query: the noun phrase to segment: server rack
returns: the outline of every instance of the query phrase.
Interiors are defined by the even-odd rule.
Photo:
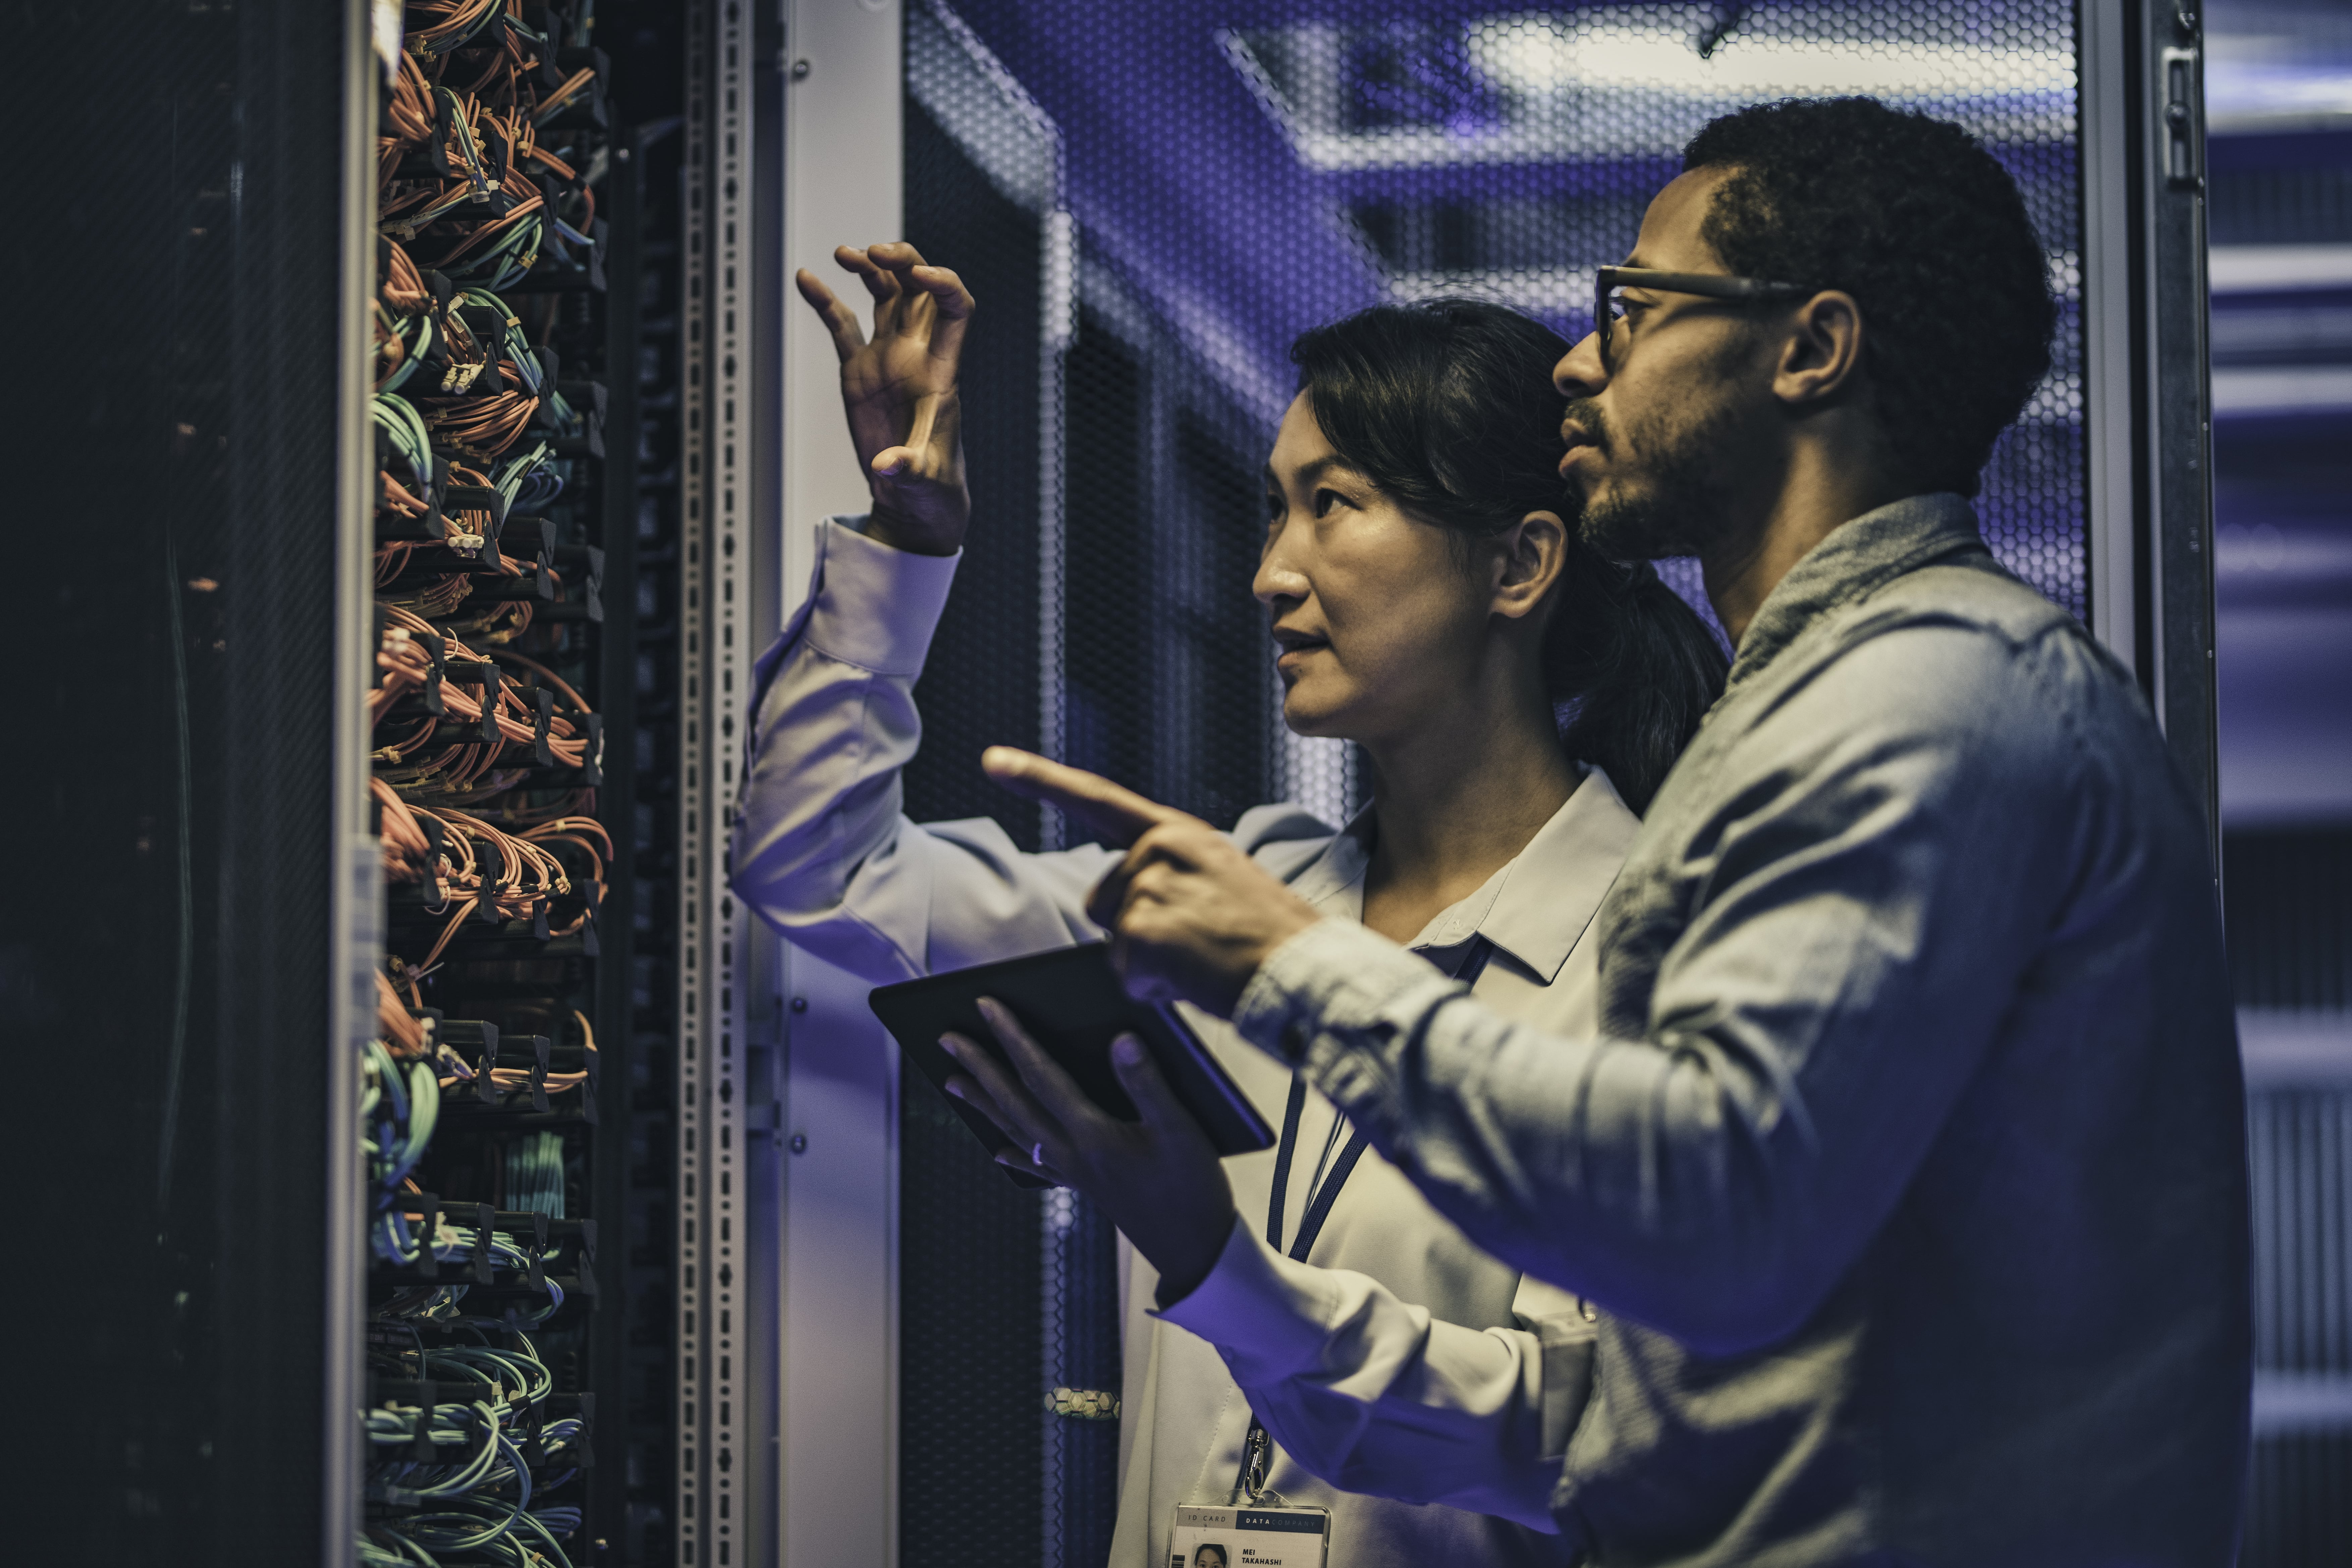
[[[2331,1563],[2352,1556],[2352,1211],[2344,1201],[2352,1178],[2352,846],[2347,663],[2347,583],[2327,563],[2342,544],[2347,479],[2340,435],[2347,409],[2345,258],[2351,234],[2352,145],[2340,116],[2310,112],[2280,81],[2310,83],[2339,69],[2352,39],[2340,9],[2215,8],[2214,132],[2210,159],[2219,643],[2227,930],[2247,1067],[2253,1189],[2254,1448],[2242,1562],[2250,1567]]]
[[[1344,813],[1353,795],[1345,753],[1295,747],[1214,649],[1230,526],[1284,389],[1264,347],[1313,316],[1457,274],[1511,270],[1479,213],[1513,195],[1492,176],[1320,167],[1314,50],[1348,38],[1295,5],[1154,8],[1172,44],[1154,91],[1222,93],[1218,135],[1320,172],[1289,185],[1342,289],[1272,289],[1257,315],[1202,313],[1099,183],[1104,146],[1136,158],[1133,128],[1086,117],[1101,32],[1074,7],[886,0],[607,0],[553,91],[583,68],[601,235],[501,298],[565,383],[603,387],[602,458],[578,434],[572,489],[537,512],[409,468],[431,512],[490,511],[541,628],[565,627],[554,669],[602,722],[596,820],[613,840],[589,955],[525,915],[453,936],[476,947],[410,998],[478,1076],[492,1026],[531,1043],[425,1152],[416,1229],[472,1204],[512,1246],[481,1289],[470,1244],[435,1262],[493,1301],[544,1301],[532,1281],[585,1262],[601,1290],[568,1300],[546,1418],[594,1401],[575,1561],[917,1563],[945,1555],[957,1508],[998,1510],[1019,1560],[1086,1561],[1108,1528],[1113,1432],[1055,1390],[1115,1394],[1110,1237],[1072,1205],[993,1205],[991,1310],[943,1332],[938,1298],[965,1290],[937,1202],[961,1144],[933,1146],[845,978],[777,947],[725,894],[723,853],[749,661],[806,583],[797,534],[857,489],[835,460],[829,360],[794,334],[782,276],[835,242],[908,229],[945,247],[994,244],[1013,309],[973,373],[1005,387],[1007,594],[1035,624],[1013,692],[926,692],[947,728],[1035,742],[1214,813],[1280,791]],[[73,832],[31,836],[0,952],[0,1024],[26,1050],[25,1247],[68,1275],[135,1279],[124,1304],[63,1320],[24,1374],[75,1435],[29,1470],[90,1555],[146,1561],[200,1539],[220,1554],[331,1560],[409,1504],[369,1490],[356,1408],[403,1419],[424,1392],[369,1315],[417,1264],[366,1273],[361,1050],[380,1026],[379,957],[430,926],[384,868],[366,795],[373,569],[387,543],[447,550],[386,527],[371,431],[383,6],[160,7],[124,31],[60,12],[31,26],[37,108],[78,133],[79,158],[28,172],[47,247],[18,249],[22,300],[100,290],[120,309],[27,310],[37,405],[18,424],[26,605],[8,628],[42,695],[12,795]],[[2210,752],[2196,29],[2187,12],[2153,0],[2052,7],[2074,78],[2073,160],[2077,383],[2033,462],[2077,465],[2051,579],[2148,684],[2192,773]],[[1367,15],[1355,68],[1392,128],[1428,110],[1412,62],[1496,9],[1431,2]],[[565,1235],[512,1202],[504,1150],[549,1130],[565,1145]],[[585,1045],[530,1012],[561,995],[596,1028],[597,1081],[531,1101]],[[530,748],[586,710],[515,666]],[[933,810],[988,808],[968,772],[942,763],[910,782]],[[1120,552],[1100,521],[1133,491],[1160,497],[1142,554]],[[1144,584],[1152,635],[1087,619],[1104,591]],[[1118,473],[1069,457],[1079,424],[1137,463]],[[1979,7],[1906,8],[1904,26],[1961,28]],[[1178,731],[1122,731],[1104,710],[1141,704]],[[1204,729],[1233,741],[1205,769],[1177,766]],[[533,32],[585,11],[532,2],[514,13]],[[399,14],[411,31],[467,11],[436,0]],[[983,1448],[1005,1465],[913,1463]],[[1657,171],[1619,159],[1622,198]],[[586,911],[550,898],[552,928]]]
[[[666,1371],[629,1364],[646,1307],[644,1214],[629,1225],[632,1163],[669,1187],[666,1152],[631,1158],[632,1110],[660,1047],[633,1025],[667,1028],[661,923],[636,921],[637,789],[663,796],[661,750],[636,743],[667,696],[637,637],[638,153],[583,5],[428,0],[415,5],[151,5],[118,16],[58,11],[30,25],[37,108],[81,146],[25,188],[59,224],[28,289],[27,345],[56,367],[10,442],[28,475],[25,567],[46,585],[11,628],[11,655],[46,665],[69,641],[88,650],[26,688],[68,762],[23,777],[27,872],[58,892],[46,912],[11,900],[6,1037],[75,1043],[21,1081],[59,1112],[29,1119],[17,1191],[56,1190],[26,1231],[102,1310],[58,1312],[26,1395],[68,1415],[27,1457],[18,1546],[54,1561],[391,1561],[415,1540],[462,1560],[522,1531],[550,1560],[645,1562],[643,1424],[624,1391]]]
[[[551,1558],[594,1561],[631,1543],[628,1318],[652,1302],[629,1288],[631,1091],[647,1041],[637,1028],[637,791],[658,781],[638,753],[639,658],[636,595],[641,188],[637,141],[611,94],[612,68],[586,5],[409,6],[384,63],[377,129],[375,440],[371,492],[380,649],[372,752],[389,916],[370,1094],[372,1201],[363,1561],[494,1551],[507,1538]]]

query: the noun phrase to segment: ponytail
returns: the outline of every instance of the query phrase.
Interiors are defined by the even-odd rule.
[[[1712,632],[1687,604],[1661,580],[1647,562],[1622,567],[1577,548],[1544,637],[1545,683],[1561,711],[1563,744],[1571,755],[1603,768],[1630,808],[1643,814],[1709,708],[1722,692],[1726,658]]]
[[[1570,345],[1549,328],[1502,306],[1474,300],[1444,300],[1409,305],[1375,307],[1301,335],[1290,353],[1324,436],[1351,466],[1415,515],[1471,540],[1499,533],[1538,510],[1573,519],[1578,510],[1557,473],[1566,399],[1551,388],[1550,373]],[[1545,630],[1542,655],[1546,687],[1562,718],[1562,743],[1572,757],[1602,767],[1629,807],[1643,813],[1725,683],[1727,658],[1707,626],[1645,563],[1620,565],[1572,541]]]

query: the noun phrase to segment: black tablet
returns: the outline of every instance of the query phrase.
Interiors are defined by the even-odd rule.
[[[1091,943],[916,979],[874,990],[869,1005],[911,1060],[940,1089],[959,1068],[937,1041],[950,1031],[976,1041],[1002,1059],[1003,1055],[977,1005],[982,996],[992,997],[1011,1010],[1045,1049],[1098,1106],[1115,1117],[1134,1121],[1139,1113],[1114,1075],[1108,1047],[1123,1032],[1140,1037],[1178,1099],[1197,1120],[1220,1155],[1249,1152],[1271,1146],[1274,1135],[1251,1103],[1174,1010],[1139,1002],[1127,995],[1101,943]],[[981,1112],[949,1095],[947,1100],[992,1155],[1011,1142]],[[1009,1168],[1000,1167],[1021,1186],[1046,1184]]]

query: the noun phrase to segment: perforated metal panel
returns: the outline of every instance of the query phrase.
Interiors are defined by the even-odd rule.
[[[1231,435],[1252,471],[1291,387],[1286,348],[1301,328],[1378,300],[1470,292],[1517,304],[1574,336],[1589,328],[1590,269],[1626,253],[1649,195],[1678,169],[1681,145],[1712,115],[1770,97],[1866,92],[1957,121],[1984,139],[2019,179],[2067,309],[2050,379],[1990,465],[1981,504],[1990,542],[2025,577],[2078,614],[2084,605],[2083,416],[2074,6],[2054,0],[2012,5],[1977,0],[1778,6],[1634,5],[1529,11],[1433,4],[1329,7],[1344,19],[1297,20],[1298,6],[1168,5],[1103,29],[1081,5],[971,0],[961,15],[1061,128],[1084,267],[1116,273],[1169,333],[1177,357],[1218,384],[1240,416]],[[1094,454],[1072,442],[1073,499]],[[1087,413],[1073,380],[1073,418]]]
[[[1060,704],[1056,599],[1060,570],[1055,498],[1060,335],[1047,330],[1049,246],[1058,229],[1058,153],[1051,130],[952,15],[918,4],[907,6],[907,89],[903,132],[907,237],[929,257],[958,270],[982,304],[969,339],[961,399],[974,507],[972,533],[917,695],[925,727],[923,751],[906,776],[907,811],[919,821],[996,815],[1024,849],[1051,847],[1058,825],[998,792],[978,770],[979,752],[994,742],[1056,751]],[[919,1074],[905,1075],[900,1109],[899,1562],[904,1565],[1059,1560],[1060,1443],[1045,1403],[1069,1279],[1038,1194],[1009,1184]]]
[[[2014,570],[2078,616],[2084,608],[2084,489],[2074,6],[1911,0],[1907,5],[1637,5],[1463,16],[1453,7],[1393,7],[1402,15],[1355,26],[1314,22],[1221,32],[1225,56],[1366,249],[1381,292],[1391,300],[1467,292],[1526,309],[1573,338],[1591,330],[1591,272],[1628,251],[1649,196],[1678,169],[1681,146],[1710,118],[1759,100],[1861,93],[1956,121],[1988,142],[2019,181],[2068,310],[2050,377],[1990,464],[1979,505],[1989,542]]]

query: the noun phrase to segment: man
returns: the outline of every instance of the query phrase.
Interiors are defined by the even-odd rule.
[[[1658,795],[1603,912],[1601,1034],[1569,1038],[1499,1021],[1414,957],[1365,930],[1321,921],[1202,825],[1046,760],[999,750],[991,772],[1134,845],[1091,900],[1139,994],[1193,1001],[1305,1072],[1444,1214],[1497,1254],[1598,1305],[1593,1390],[1550,1505],[1601,1564],[2226,1564],[2233,1551],[2250,1384],[2242,1088],[2202,824],[2131,680],[2082,629],[1992,563],[1963,496],[2045,369],[2053,312],[2040,249],[2009,177],[1956,127],[1850,100],[1754,108],[1708,125],[1646,215],[1613,319],[1564,359],[1566,476],[1589,540],[1625,557],[1695,553],[1738,654],[1724,698]],[[967,1094],[1160,1254],[1163,1314],[1218,1344],[1279,1442],[1286,1408],[1352,1406],[1367,1429],[1410,1432],[1427,1324],[1369,1281],[1315,1290],[1221,1218],[1182,1119],[1131,1050],[1115,1053],[1147,1119],[1138,1127],[1095,1113],[1007,1029],[1018,1083],[967,1046]]]

